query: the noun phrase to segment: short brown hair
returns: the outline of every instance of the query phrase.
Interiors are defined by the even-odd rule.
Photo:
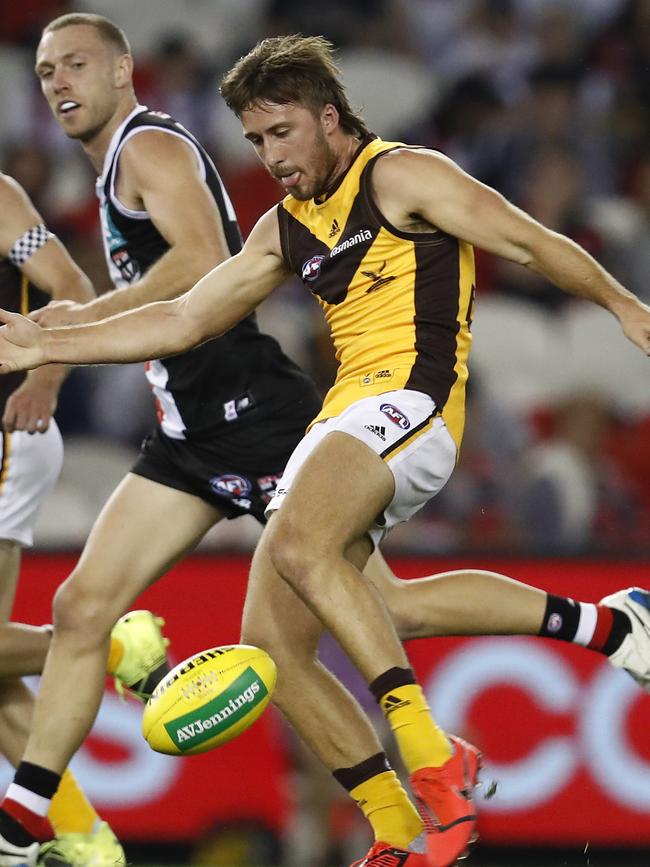
[[[123,30],[107,18],[99,14],[87,13],[69,13],[56,18],[44,27],[42,35],[62,29],[69,26],[87,25],[95,28],[104,39],[109,43],[121,54],[131,55],[131,50],[129,42]]]
[[[333,58],[333,44],[321,36],[305,37],[299,34],[264,39],[236,63],[222,80],[220,91],[229,108],[238,116],[258,103],[267,101],[279,104],[295,103],[303,105],[316,112],[328,104],[333,104],[339,112],[341,126],[345,132],[363,137],[370,133],[363,119],[352,110],[340,78],[340,72]]]

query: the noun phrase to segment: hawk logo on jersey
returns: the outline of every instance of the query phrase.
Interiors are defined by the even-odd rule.
[[[384,261],[378,272],[368,271],[362,271],[362,275],[374,281],[366,290],[366,294],[373,292],[396,279],[396,276],[381,276],[386,266],[386,261]]]
[[[334,218],[329,232],[328,237],[331,238],[335,237],[340,231],[340,227],[338,221]]]
[[[244,477],[234,474],[225,474],[225,475],[214,477],[209,481],[210,487],[214,493],[223,496],[228,497],[234,500],[246,497],[252,491],[252,483]]]
[[[404,430],[408,430],[410,428],[411,424],[409,420],[398,408],[391,404],[385,403],[380,406],[380,411],[390,419],[395,424]]]
[[[303,282],[314,282],[320,274],[321,265],[326,256],[320,255],[315,255],[308,260],[303,264],[301,274]]]

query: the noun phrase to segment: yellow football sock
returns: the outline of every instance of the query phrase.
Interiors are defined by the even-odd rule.
[[[124,644],[118,639],[111,637],[109,653],[107,665],[107,672],[109,675],[113,675],[122,660],[124,653]]]
[[[380,705],[395,736],[401,756],[409,774],[424,767],[438,767],[445,763],[452,755],[452,749],[444,732],[436,725],[421,688],[418,684],[407,684],[391,690],[381,698]]]
[[[394,771],[390,770],[372,777],[351,790],[350,795],[357,803],[372,826],[376,841],[381,841],[400,848],[407,849],[414,839],[418,837],[423,830],[422,822],[415,808],[409,799]]]
[[[53,798],[48,812],[48,816],[56,836],[72,833],[90,834],[100,820],[98,815],[90,803],[71,772],[67,769],[63,775],[56,793]]]

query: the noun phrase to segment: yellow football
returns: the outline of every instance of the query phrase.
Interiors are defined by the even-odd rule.
[[[233,645],[207,649],[190,657],[173,668],[157,686],[145,707],[142,723],[143,735],[153,750],[170,755],[189,755],[205,752],[229,741],[249,727],[262,713],[270,701],[277,677],[276,667],[270,656],[259,648],[246,645]]]

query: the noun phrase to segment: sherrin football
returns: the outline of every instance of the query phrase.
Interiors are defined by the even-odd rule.
[[[270,701],[277,677],[276,665],[268,654],[257,647],[245,645],[232,645],[207,649],[190,657],[176,666],[160,681],[145,707],[142,723],[143,735],[153,750],[170,755],[192,755],[210,750],[233,739],[258,719]]]

